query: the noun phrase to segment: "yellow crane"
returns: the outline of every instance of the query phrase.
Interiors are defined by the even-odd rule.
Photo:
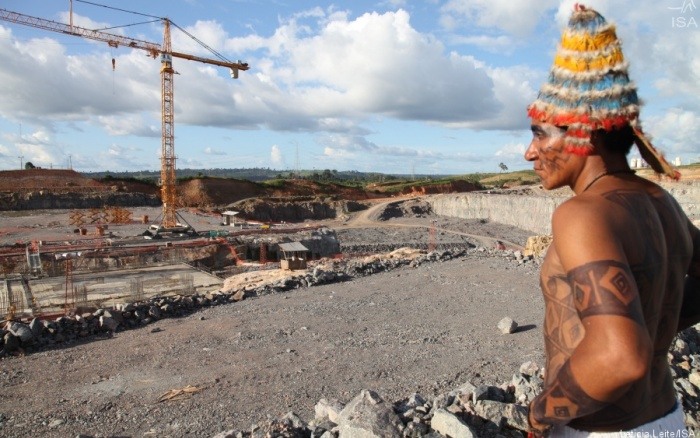
[[[172,58],[180,58],[229,68],[232,79],[238,78],[238,73],[249,69],[248,64],[240,61],[234,63],[224,59],[211,59],[172,51],[170,31],[172,21],[167,18],[158,18],[162,21],[164,28],[163,45],[97,30],[88,29],[73,25],[72,0],[70,0],[70,24],[63,23],[31,16],[0,8],[0,20],[79,37],[105,42],[111,47],[116,48],[121,46],[146,51],[154,59],[160,55],[161,65],[160,73],[161,77],[162,142],[161,155],[161,194],[163,205],[161,221],[155,232],[165,231],[189,229],[178,222],[178,216],[176,206],[176,189],[174,131],[174,89],[173,76],[175,72],[172,65]]]

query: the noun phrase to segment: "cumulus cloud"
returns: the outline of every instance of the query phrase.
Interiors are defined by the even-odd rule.
[[[161,137],[161,127],[152,124],[153,120],[149,121],[147,117],[135,115],[99,116],[96,118],[109,135],[120,136],[133,135],[145,137]]]
[[[113,73],[110,58],[106,50],[80,55],[69,55],[61,44],[50,38],[42,38],[27,40],[13,40],[11,31],[0,26],[0,58],[7,60],[0,69],[0,93],[4,96],[0,105],[0,116],[10,119],[18,119],[41,123],[47,119],[54,121],[81,121],[90,120],[97,116],[132,113],[150,109],[156,113],[160,111],[160,90],[157,63],[153,62],[145,69],[143,54],[126,53],[122,56],[117,57],[118,70]]]
[[[645,131],[649,132],[654,138],[659,140],[656,145],[660,149],[668,154],[674,154],[695,152],[696,153],[700,152],[700,115],[692,111],[684,110],[677,108],[673,108],[662,115],[647,118],[645,122]]]
[[[255,71],[241,73],[240,80],[233,81],[217,72],[218,67],[175,59],[175,106],[177,123],[244,129],[264,127],[269,129],[320,132],[330,129],[356,129],[371,115],[446,124],[476,124],[485,129],[502,126],[508,103],[497,96],[499,85],[483,63],[470,56],[447,51],[443,43],[414,29],[406,10],[382,13],[367,13],[351,20],[344,11],[316,8],[283,20],[271,37],[245,36],[249,50],[262,54],[255,62]],[[6,96],[0,104],[0,116],[22,120],[87,121],[100,125],[111,135],[157,136],[153,121],[159,119],[160,91],[158,63],[137,50],[131,51],[120,49],[115,54],[116,70],[112,72],[111,55],[105,47],[98,46],[87,54],[67,54],[65,47],[49,37],[24,41],[13,41],[11,30],[0,26],[0,57],[9,61],[0,68],[0,93]],[[188,29],[212,45],[230,47],[241,46],[241,38],[231,38],[215,21],[200,21]],[[194,50],[187,38],[181,41],[185,50]],[[143,121],[144,114],[151,115],[151,122]],[[488,121],[501,118],[493,127]],[[330,119],[343,121],[329,126]]]
[[[490,27],[501,29],[511,34],[522,36],[528,35],[533,31],[540,20],[549,10],[559,4],[559,0],[525,0],[521,1],[501,0],[449,0],[441,8],[442,16],[441,21],[446,28],[453,30],[461,26],[476,25],[483,28]]]
[[[278,145],[274,145],[271,147],[270,158],[271,161],[274,166],[281,166],[285,165],[283,155],[281,150]]]
[[[327,157],[334,158],[347,158],[354,157],[354,154],[346,150],[329,147],[324,147],[323,151],[323,155]]]

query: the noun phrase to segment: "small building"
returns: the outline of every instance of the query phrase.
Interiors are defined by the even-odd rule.
[[[280,268],[288,270],[306,269],[309,250],[304,245],[299,242],[292,242],[288,243],[279,243],[279,249],[282,253],[282,258],[280,261]]]
[[[239,212],[235,211],[225,211],[222,213],[223,219],[222,225],[231,226],[235,226],[236,224],[235,220],[235,216],[239,214]]]

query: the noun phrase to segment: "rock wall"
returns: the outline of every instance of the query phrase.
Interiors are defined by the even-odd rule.
[[[314,197],[293,197],[289,198],[261,198],[247,199],[233,204],[232,208],[240,212],[243,217],[254,220],[263,221],[279,221],[300,222],[306,220],[314,220],[333,219],[347,213],[361,210],[367,208],[362,204],[354,201],[338,200],[330,198]]]
[[[506,224],[530,231],[537,235],[550,234],[551,230],[550,219],[553,212],[558,205],[569,197],[559,196],[550,197],[531,195],[495,194],[484,192],[477,193],[436,195],[428,198],[433,211],[436,215],[469,219],[485,219]]]
[[[132,207],[141,206],[158,206],[162,204],[158,196],[141,193],[111,192],[75,193],[53,193],[48,191],[41,190],[23,193],[16,192],[8,193],[0,193],[0,210],[7,211],[46,209],[76,209],[99,208],[107,206]]]
[[[544,235],[551,234],[551,216],[557,206],[573,195],[569,189],[546,192],[536,189],[526,188],[513,190],[434,195],[426,197],[434,213],[443,216],[470,219],[484,219],[518,227],[538,235]],[[688,181],[690,182],[665,183],[661,185],[671,193],[691,220],[696,223],[700,222],[700,181]]]

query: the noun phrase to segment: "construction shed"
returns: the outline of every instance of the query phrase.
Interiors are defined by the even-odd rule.
[[[223,219],[222,225],[230,226],[234,226],[236,225],[235,216],[239,214],[239,212],[235,211],[225,211],[222,213]]]
[[[279,243],[279,249],[282,253],[282,258],[280,261],[280,268],[288,270],[306,269],[309,250],[304,245],[299,242],[292,242],[288,243]]]

